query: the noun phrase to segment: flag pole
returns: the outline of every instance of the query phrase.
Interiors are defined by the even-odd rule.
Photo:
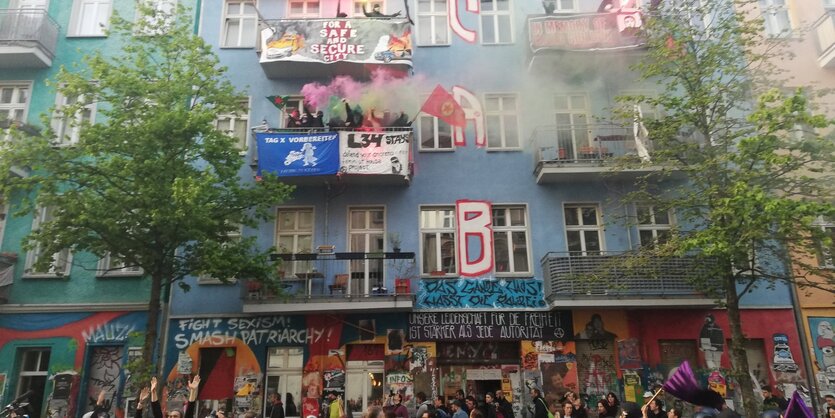
[[[663,388],[659,388],[655,393],[650,399],[651,400],[647,401],[644,405],[648,405],[660,395],[664,390]]]

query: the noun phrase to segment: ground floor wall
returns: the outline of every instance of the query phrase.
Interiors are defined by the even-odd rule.
[[[809,358],[813,359],[813,368],[820,398],[826,395],[835,395],[835,306],[825,308],[805,308],[801,310],[809,351]]]
[[[30,411],[32,418],[77,418],[91,409],[100,392],[105,391],[106,406],[112,417],[123,418],[130,394],[126,393],[124,368],[130,357],[141,355],[142,337],[147,325],[146,312],[120,312],[9,314],[0,314],[0,402],[5,405],[28,390],[32,391]]]
[[[234,408],[239,415],[249,410],[265,414],[271,405],[264,405],[269,392],[280,394],[288,416],[318,416],[324,400],[330,392],[345,399],[345,409],[357,417],[367,406],[380,403],[387,393],[400,392],[412,409],[416,392],[449,398],[459,389],[478,395],[502,389],[520,414],[529,406],[528,387],[541,387],[552,405],[569,389],[582,394],[591,407],[610,391],[627,400],[639,401],[643,393],[660,385],[683,360],[689,360],[701,378],[733,403],[737,394],[722,370],[730,367],[728,355],[729,329],[724,311],[702,309],[644,310],[504,311],[459,311],[333,315],[323,314],[186,318],[172,318],[169,328],[166,373],[167,383],[164,398],[169,408],[179,408],[185,398],[187,376],[198,372],[205,382],[199,396],[204,415],[219,407]],[[751,340],[747,348],[755,379],[761,384],[779,384],[789,393],[805,378],[793,355],[801,353],[793,315],[791,309],[761,309],[742,312],[744,331]]]

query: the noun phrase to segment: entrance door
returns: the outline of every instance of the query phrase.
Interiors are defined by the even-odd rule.
[[[556,94],[555,99],[555,114],[557,149],[557,158],[561,160],[575,160],[582,159],[587,155],[583,151],[587,150],[589,144],[588,121],[588,96],[584,93],[577,93],[573,94]]]
[[[382,344],[353,344],[348,346],[347,353],[345,391],[345,405],[346,411],[350,411],[353,418],[359,418],[369,406],[382,406],[383,397],[385,385],[384,380],[384,349]]]
[[[268,410],[272,411],[269,403],[270,395],[274,393],[278,395],[282,402],[286,417],[295,417],[300,416],[301,406],[303,355],[303,349],[294,347],[286,348],[277,348],[270,348],[268,353],[266,389],[264,393],[264,415],[269,418]]]
[[[385,214],[382,206],[372,208],[354,208],[349,210],[349,244],[351,252],[380,253],[384,251],[385,224]],[[383,286],[383,259],[378,259],[351,261],[351,281],[348,292],[353,295],[370,295],[374,289],[380,293]]]

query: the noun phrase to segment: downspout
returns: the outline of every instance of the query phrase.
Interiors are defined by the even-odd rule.
[[[810,385],[809,389],[810,393],[811,407],[817,417],[819,409],[819,390],[813,368],[808,355],[810,348],[807,339],[807,334],[800,306],[800,302],[795,283],[789,283],[788,287],[792,302],[792,309],[799,335],[800,345],[802,351],[801,356],[803,360],[803,365]],[[792,277],[791,259],[787,251],[784,255],[784,264],[786,277]]]

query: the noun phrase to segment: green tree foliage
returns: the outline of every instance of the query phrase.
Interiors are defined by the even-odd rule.
[[[170,15],[144,8],[134,23],[115,17],[109,36],[113,44],[123,43],[120,51],[87,55],[75,69],[62,68],[52,83],[63,97],[82,98],[53,112],[67,117],[70,128],[81,129],[77,143],[70,144],[50,127],[38,136],[19,135],[2,149],[1,168],[3,194],[20,198],[19,214],[31,213],[38,207],[54,207],[53,217],[28,235],[27,250],[40,245],[40,254],[50,255],[68,247],[74,252],[89,252],[101,257],[109,254],[130,266],[140,266],[152,282],[149,306],[149,319],[141,364],[150,366],[157,339],[161,296],[175,283],[188,290],[182,279],[188,275],[206,275],[224,280],[233,278],[262,281],[270,285],[276,274],[266,251],[257,249],[253,238],[234,237],[241,226],[255,227],[272,215],[273,207],[287,198],[293,189],[268,176],[256,182],[245,179],[252,175],[236,145],[237,140],[214,126],[219,115],[241,112],[240,95],[226,79],[225,74],[210,46],[192,32],[191,15],[183,8]],[[93,124],[75,117],[88,102],[97,104],[98,122]],[[46,272],[53,259],[48,255],[40,258],[35,269]],[[12,168],[25,167],[30,175],[21,178],[10,173]],[[43,115],[43,124],[49,127],[51,115]]]
[[[831,240],[823,235],[818,219],[835,216],[832,170],[835,147],[831,137],[819,134],[828,131],[833,121],[815,113],[811,91],[780,89],[782,72],[773,64],[784,56],[779,43],[764,35],[762,21],[751,16],[758,16],[756,1],[666,1],[645,21],[646,55],[635,67],[645,81],[658,83],[662,91],[655,97],[640,96],[620,97],[620,101],[658,109],[660,117],[644,121],[652,148],[651,161],[623,160],[616,169],[652,166],[662,168],[638,179],[634,191],[625,195],[625,202],[654,205],[657,210],[675,210],[678,232],[667,242],[636,252],[634,257],[683,256],[703,257],[706,264],[717,267],[710,274],[693,280],[697,289],[716,297],[720,305],[728,310],[731,332],[732,376],[740,385],[746,416],[755,418],[760,406],[755,396],[744,349],[745,338],[740,323],[739,300],[757,286],[773,286],[778,282],[833,290],[833,276],[816,262],[796,261],[795,269],[786,268],[788,250],[818,254],[820,244],[831,246]]]

